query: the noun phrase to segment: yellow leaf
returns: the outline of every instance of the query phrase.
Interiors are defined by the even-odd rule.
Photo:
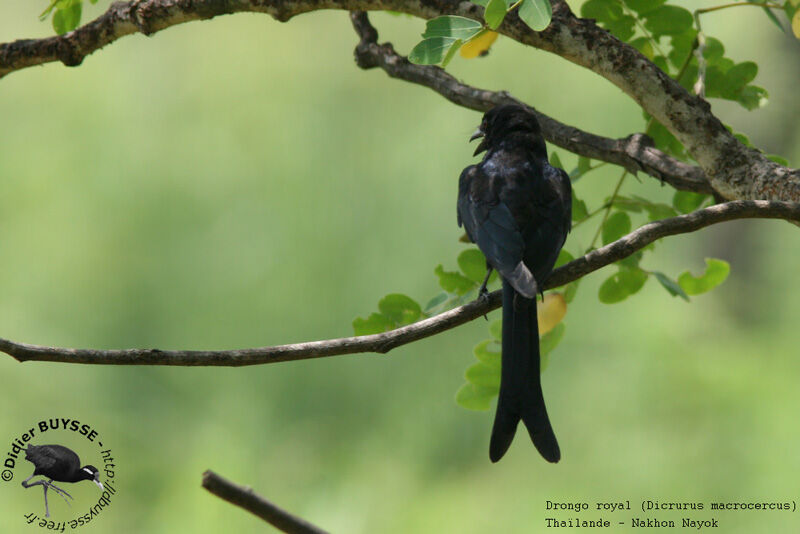
[[[800,40],[800,10],[797,10],[793,16],[791,24],[794,35]]]
[[[498,33],[491,31],[485,31],[463,45],[460,50],[460,55],[464,58],[470,59],[476,57],[483,56],[487,54],[491,46],[498,37]]]
[[[544,296],[543,302],[537,304],[537,311],[539,330],[540,335],[543,335],[551,330],[561,322],[565,316],[567,311],[567,305],[562,293],[549,293]]]

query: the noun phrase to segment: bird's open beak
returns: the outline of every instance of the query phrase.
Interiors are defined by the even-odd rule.
[[[480,138],[484,138],[479,144],[474,152],[473,156],[475,156],[487,149],[486,143],[485,134],[479,127],[472,135],[470,138],[470,142]]]
[[[102,490],[100,491],[104,491],[104,487],[102,483],[98,480],[93,480],[93,482]]]

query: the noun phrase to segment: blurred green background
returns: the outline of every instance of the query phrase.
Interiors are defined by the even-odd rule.
[[[453,270],[460,245],[455,213],[457,176],[472,159],[467,139],[481,118],[426,89],[356,68],[351,54],[357,40],[345,12],[318,12],[281,24],[263,15],[241,14],[170,28],[151,37],[129,36],[88,57],[78,69],[55,64],[23,70],[0,80],[0,180],[0,337],[37,344],[101,348],[224,349],[289,343],[350,335],[352,318],[367,315],[385,293],[404,292],[424,302],[439,291],[432,271],[439,262]],[[522,431],[504,461],[491,466],[487,453],[492,414],[466,411],[453,402],[475,343],[488,335],[482,320],[383,355],[357,355],[237,369],[87,366],[0,360],[0,439],[5,443],[39,419],[59,416],[83,419],[99,430],[116,454],[118,491],[113,506],[86,530],[101,532],[256,532],[271,528],[200,489],[200,473],[211,468],[332,532],[544,532],[545,500],[632,500],[633,513],[605,518],[630,521],[640,500],[789,500],[798,498],[800,383],[798,353],[800,231],[783,221],[745,221],[663,241],[643,266],[675,276],[688,268],[699,272],[707,255],[731,261],[732,275],[722,287],[687,304],[650,281],[641,293],[615,306],[598,303],[596,290],[611,270],[587,276],[566,318],[567,332],[543,377],[548,406],[564,457],[556,466],[542,461]],[[501,37],[486,60],[454,60],[451,71],[479,87],[505,89],[568,124],[616,138],[642,129],[641,111],[613,85],[579,67]],[[719,116],[766,151],[800,161],[799,43],[779,33],[763,14],[745,9],[723,12],[704,20],[705,31],[723,40],[733,60],[756,60],[762,68],[756,82],[772,92],[768,108],[750,113],[729,102],[711,102]],[[46,3],[12,0],[0,6],[0,42],[52,34],[51,26],[35,17]],[[24,461],[2,490],[1,532],[25,532],[19,511],[40,508],[42,494],[17,487],[31,465]],[[702,513],[719,519],[724,532],[791,531],[800,525],[795,515],[777,512]],[[419,19],[376,14],[372,18],[384,39],[406,54],[424,27]],[[581,179],[576,191],[594,207],[613,189],[619,169],[606,168]],[[625,191],[668,201],[674,191],[647,177],[627,181]],[[573,253],[587,247],[593,229],[573,233],[566,246]],[[108,7],[103,1],[83,12],[86,21]],[[67,513],[63,501],[50,497],[54,512]],[[558,150],[568,168],[576,160]]]

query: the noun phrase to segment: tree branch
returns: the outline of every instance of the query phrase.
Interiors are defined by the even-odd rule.
[[[242,508],[263,519],[281,531],[290,534],[327,534],[325,531],[296,516],[280,508],[254,492],[251,488],[238,485],[218,475],[210,470],[203,472],[202,486],[211,493],[222,499]]]
[[[612,139],[598,136],[560,122],[523,103],[504,91],[497,92],[476,88],[462,83],[440,67],[411,64],[406,57],[397,54],[390,43],[377,44],[378,33],[370,23],[365,12],[351,12],[350,16],[354,27],[361,39],[355,50],[356,62],[363,69],[381,67],[389,76],[430,88],[457,105],[483,112],[497,105],[512,103],[525,106],[537,115],[547,141],[576,154],[621,166],[633,174],[640,171],[666,182],[677,189],[713,195],[713,189],[700,168],[680,161],[655,148],[650,138],[643,134],[635,134],[623,139]]]
[[[45,361],[71,363],[128,365],[217,366],[240,366],[272,363],[368,352],[385,353],[397,347],[441,333],[482,316],[501,306],[501,290],[490,293],[487,300],[477,300],[407,326],[379,334],[249,349],[212,351],[193,351],[145,349],[106,350],[61,348],[25,344],[0,338],[0,350],[20,361]],[[733,201],[712,206],[684,215],[651,222],[614,242],[595,250],[555,270],[543,285],[544,289],[557,288],[628,256],[660,238],[692,232],[716,223],[745,218],[781,219],[800,224],[800,204],[764,201]]]
[[[626,93],[681,141],[703,170],[714,190],[725,199],[762,199],[800,202],[800,170],[787,168],[771,161],[762,154],[741,144],[711,112],[708,102],[690,93],[634,48],[620,41],[590,20],[577,18],[562,0],[553,0],[553,17],[550,26],[542,32],[533,32],[513,11],[506,16],[498,31],[520,42],[558,55],[603,76]],[[62,36],[35,40],[22,40],[0,45],[0,76],[30,66],[55,61],[71,66],[80,64],[85,56],[123,36],[138,32],[148,35],[177,24],[238,12],[265,12],[280,21],[286,21],[295,15],[321,9],[366,10],[395,10],[426,18],[449,14],[480,20],[484,9],[474,3],[458,0],[428,0],[421,2],[406,0],[132,0],[113,4],[105,14],[77,29]]]

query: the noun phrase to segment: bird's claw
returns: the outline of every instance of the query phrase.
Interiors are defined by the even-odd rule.
[[[62,489],[57,486],[51,482],[47,482],[46,486],[64,499],[67,504],[72,505],[67,498],[75,500],[69,493]]]
[[[478,290],[478,295],[476,299],[478,301],[482,304],[487,304],[490,298],[488,289],[484,283]],[[486,313],[483,316],[486,321],[488,321],[488,317]]]

